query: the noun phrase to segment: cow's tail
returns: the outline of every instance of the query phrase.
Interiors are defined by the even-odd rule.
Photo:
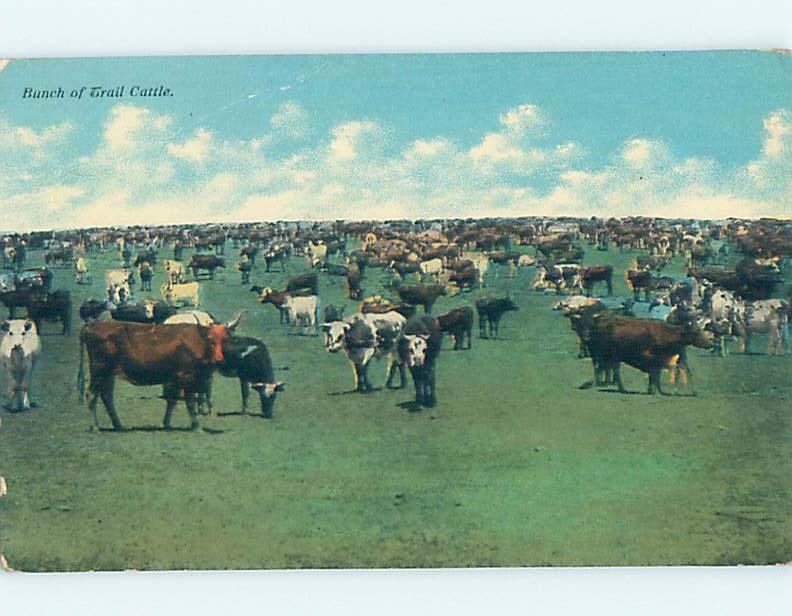
[[[77,379],[77,384],[79,395],[80,402],[85,402],[85,370],[84,366],[85,356],[85,346],[84,333],[85,329],[84,326],[80,333],[79,345],[80,345],[78,374]]]

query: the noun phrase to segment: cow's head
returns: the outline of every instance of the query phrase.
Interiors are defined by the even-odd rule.
[[[324,335],[324,345],[327,351],[331,353],[335,353],[339,351],[343,348],[345,334],[350,329],[351,324],[341,321],[335,321],[322,324],[321,328]]]
[[[403,335],[405,350],[406,362],[408,367],[418,367],[424,365],[428,352],[428,340],[429,336],[425,334],[419,334],[415,335]]]
[[[4,320],[0,325],[0,333],[2,336],[2,341],[0,344],[0,354],[4,357],[10,357],[11,351],[15,348],[20,348],[26,355],[33,350],[38,338],[37,331],[35,324],[31,319],[13,319],[11,320]]]
[[[214,363],[221,363],[224,361],[224,357],[222,347],[224,342],[228,340],[230,336],[227,326],[223,324],[211,324],[208,329],[208,338],[211,344],[212,349],[212,359]]]
[[[258,301],[262,303],[267,303],[270,299],[273,293],[273,288],[267,287],[261,290],[258,297]]]

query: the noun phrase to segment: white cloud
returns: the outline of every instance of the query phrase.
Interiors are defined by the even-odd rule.
[[[359,155],[361,145],[367,138],[375,135],[379,132],[379,128],[374,122],[368,121],[351,121],[339,125],[332,130],[333,139],[330,145],[330,159],[334,161],[349,161],[354,159]]]
[[[310,119],[308,114],[299,103],[292,101],[286,101],[280,105],[277,112],[270,118],[270,123],[273,130],[278,131],[287,136],[296,139],[301,139],[305,137],[309,134],[310,124]]]
[[[499,115],[499,130],[485,134],[469,149],[440,135],[415,139],[396,153],[386,149],[388,132],[374,120],[362,119],[340,123],[311,144],[298,141],[311,133],[310,118],[297,103],[283,103],[270,120],[271,133],[250,135],[247,139],[224,140],[206,128],[198,128],[183,141],[173,118],[142,107],[123,105],[110,110],[96,150],[76,161],[55,160],[74,130],[68,123],[39,129],[12,125],[0,118],[0,152],[15,154],[0,172],[0,213],[10,213],[9,207],[36,207],[44,214],[19,224],[39,227],[144,223],[165,224],[192,221],[233,221],[336,218],[373,219],[454,216],[590,215],[755,216],[789,211],[792,198],[792,138],[788,111],[776,111],[764,121],[764,144],[756,159],[738,170],[723,169],[715,160],[693,157],[677,158],[666,143],[637,136],[625,141],[604,166],[584,165],[584,147],[575,141],[553,142],[543,132],[548,124],[539,108],[522,104]]]
[[[196,132],[194,137],[186,141],[182,144],[170,143],[167,148],[171,155],[188,161],[197,162],[203,162],[207,157],[212,141],[212,133],[200,127]]]

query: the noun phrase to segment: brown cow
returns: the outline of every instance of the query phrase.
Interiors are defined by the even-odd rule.
[[[623,362],[649,375],[648,394],[663,393],[660,381],[661,370],[668,369],[672,371],[672,376],[678,373],[684,378],[690,378],[690,372],[686,362],[686,347],[690,345],[708,349],[712,347],[712,336],[694,324],[676,326],[657,320],[643,320],[609,314],[593,315],[588,325],[586,335],[588,348],[595,366],[595,371],[612,371],[615,382],[620,392],[626,392],[619,373],[619,365]],[[599,376],[595,374],[595,380],[600,381]]]
[[[440,284],[434,284],[426,285],[422,284],[414,285],[405,285],[401,284],[394,287],[402,301],[411,305],[422,305],[426,314],[431,314],[432,307],[440,295],[446,295],[446,290],[444,286]]]
[[[196,405],[198,394],[208,392],[213,368],[224,361],[222,345],[229,336],[227,326],[218,324],[207,327],[188,324],[180,325],[142,324],[109,320],[91,322],[84,326],[81,335],[81,348],[78,381],[82,396],[84,392],[84,352],[88,352],[91,400],[88,404],[97,430],[99,426],[96,408],[100,396],[115,430],[121,430],[122,426],[114,405],[115,376],[119,375],[134,385],[164,385],[163,392],[167,405],[163,423],[165,429],[170,429],[172,413],[179,398],[183,395],[191,420],[191,430],[199,429]]]
[[[472,308],[468,307],[464,307],[454,309],[445,314],[438,316],[438,321],[441,331],[450,334],[454,340],[454,350],[471,349],[472,345],[472,334],[474,315]],[[464,340],[467,335],[467,347],[464,346]]]

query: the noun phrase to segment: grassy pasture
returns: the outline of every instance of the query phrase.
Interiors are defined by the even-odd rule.
[[[90,433],[90,414],[76,394],[79,318],[70,337],[63,338],[54,324],[45,325],[42,357],[32,390],[39,407],[20,415],[0,411],[0,474],[7,479],[9,494],[0,499],[0,550],[13,568],[30,571],[122,569],[721,564],[789,562],[792,552],[792,427],[790,423],[790,356],[734,355],[723,359],[694,348],[689,354],[698,396],[647,396],[645,376],[625,366],[623,374],[631,395],[577,388],[591,377],[590,362],[576,358],[576,341],[565,320],[550,310],[555,298],[530,291],[531,269],[514,279],[491,275],[488,288],[438,301],[435,314],[510,289],[521,310],[503,317],[500,341],[474,339],[472,351],[453,351],[447,339],[438,364],[438,407],[415,414],[399,405],[413,399],[413,389],[352,394],[352,370],[342,356],[326,354],[319,338],[297,336],[279,324],[276,310],[259,305],[231,268],[202,286],[203,307],[223,320],[248,307],[240,333],[262,338],[270,348],[278,378],[287,382],[271,420],[231,414],[202,419],[209,432],[160,431],[165,406],[157,388],[138,388],[119,381],[115,391],[119,415],[129,431]],[[93,286],[75,286],[71,270],[57,270],[55,286],[72,289],[76,310],[83,298],[103,295],[103,271],[118,264],[116,253],[92,258]],[[215,410],[226,413],[239,410],[238,382],[215,376]],[[628,293],[621,273],[634,254],[590,253],[586,262],[614,264],[616,293]],[[342,278],[321,277],[322,303],[347,304]],[[251,281],[280,288],[288,274],[265,274],[260,266]],[[381,292],[378,270],[368,273],[367,294]],[[384,361],[370,370],[374,386],[384,386]],[[187,428],[188,415],[182,403],[174,415],[175,426]],[[292,259],[291,275],[305,268],[301,259]],[[157,265],[155,294],[165,275]],[[109,428],[109,419],[100,405],[100,422]],[[44,258],[33,252],[29,266]],[[669,271],[682,270],[681,259]]]

